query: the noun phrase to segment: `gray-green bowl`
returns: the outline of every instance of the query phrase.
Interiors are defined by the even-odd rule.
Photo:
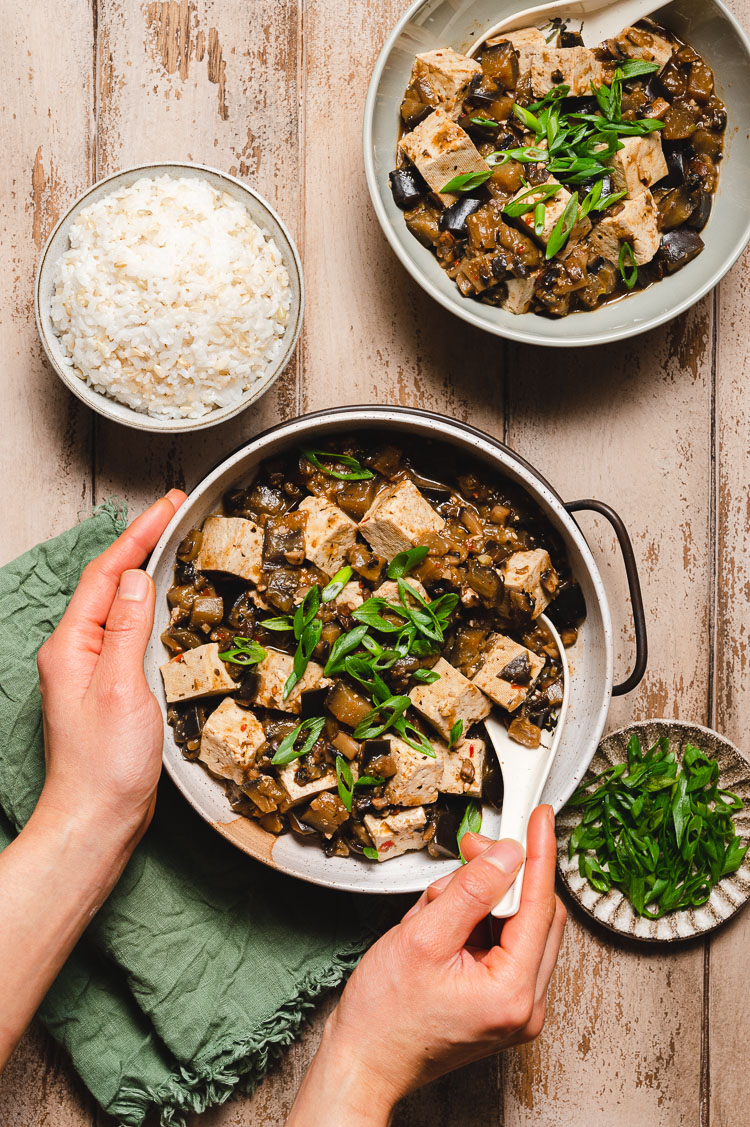
[[[462,296],[428,249],[422,247],[406,227],[402,213],[392,201],[387,174],[394,167],[399,121],[399,106],[416,53],[448,45],[461,52],[505,16],[529,6],[528,0],[419,0],[404,15],[390,35],[376,63],[366,100],[363,135],[365,172],[376,215],[398,259],[423,289],[448,310],[479,328],[507,338],[533,344],[562,347],[599,344],[634,336],[676,317],[713,288],[739,256],[750,238],[750,40],[721,0],[678,0],[655,11],[653,17],[693,45],[714,69],[718,93],[728,108],[725,155],[712,215],[703,233],[705,248],[700,255],[680,271],[649,288],[594,310],[554,320],[531,313],[515,315]]]

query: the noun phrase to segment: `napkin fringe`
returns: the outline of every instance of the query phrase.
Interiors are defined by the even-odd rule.
[[[285,1048],[298,1036],[301,1026],[323,992],[337,986],[350,974],[373,939],[373,935],[369,934],[344,948],[324,974],[311,975],[303,979],[296,993],[248,1039],[234,1040],[224,1050],[229,1058],[226,1065],[218,1069],[179,1066],[179,1074],[158,1088],[123,1087],[115,1104],[107,1110],[120,1119],[119,1127],[140,1127],[148,1112],[159,1111],[161,1127],[185,1127],[187,1113],[202,1113],[211,1106],[224,1103],[236,1090],[252,1091],[263,1078]]]

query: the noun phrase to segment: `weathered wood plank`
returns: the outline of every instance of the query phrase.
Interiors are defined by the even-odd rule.
[[[33,285],[38,254],[61,211],[88,182],[93,140],[91,128],[93,23],[86,0],[77,0],[66,7],[64,36],[50,34],[60,21],[46,6],[27,8],[11,3],[2,4],[3,35],[0,47],[4,156],[0,172],[0,223],[4,252],[0,260],[0,382],[5,419],[0,454],[0,472],[4,486],[2,563],[75,522],[78,511],[86,512],[91,502],[91,424],[89,416],[44,362],[33,316]],[[17,1049],[0,1082],[0,1121],[8,1127],[33,1127],[50,1121],[63,1127],[90,1127],[93,1103],[49,1037],[35,1022]]]
[[[637,693],[614,701],[609,718],[610,729],[639,717],[674,716],[705,720],[708,696],[709,651],[711,459],[711,303],[708,299],[671,325],[621,345],[579,353],[511,348],[509,371],[509,442],[550,479],[566,499],[592,496],[613,504],[629,526],[640,568],[650,636],[651,657],[648,675]],[[573,915],[554,984],[550,1021],[539,1043],[509,1056],[505,1102],[506,1127],[586,1122],[594,1127],[615,1127],[641,1121],[664,1127],[699,1120],[703,970],[702,947],[653,953],[615,943]],[[632,635],[624,577],[613,537],[603,521],[580,517],[608,590],[615,631],[618,675],[624,675],[631,660]]]
[[[371,72],[383,41],[408,4],[405,0],[391,0],[373,5],[315,0],[305,5],[304,260],[309,293],[304,336],[303,408],[316,409],[347,403],[386,403],[425,407],[473,422],[497,434],[502,426],[502,390],[498,358],[502,343],[450,316],[426,296],[403,270],[378,226],[368,195],[362,164],[361,126],[365,96]]]
[[[717,594],[714,726],[734,741],[746,757],[750,758],[750,680],[748,676],[748,656],[750,644],[750,511],[747,488],[750,481],[750,408],[747,391],[750,367],[745,346],[747,310],[750,297],[748,279],[749,253],[720,285],[718,296],[717,384],[716,389],[717,463]],[[750,946],[750,915],[746,908],[739,918],[716,934],[710,944],[709,1037],[710,1084],[708,1094],[711,1127],[737,1127],[745,1120],[748,1089],[746,1057],[750,1023],[743,986],[747,973],[747,959]],[[747,3],[735,7],[744,9],[745,23],[750,14]]]
[[[22,503],[7,505],[0,562],[4,562],[39,541],[63,530],[90,502],[90,417],[44,362],[33,315],[33,289],[37,260],[48,235],[60,213],[88,181],[91,157],[91,60],[92,26],[90,10],[85,0],[78,0],[67,7],[65,36],[50,35],[55,22],[43,6],[28,8],[11,3],[2,5],[3,33],[0,55],[3,77],[2,104],[4,152],[8,155],[0,167],[0,223],[4,252],[0,260],[0,368],[5,418],[0,455],[0,470],[7,498],[24,498]]]
[[[268,198],[296,234],[299,222],[298,131],[298,8],[294,0],[259,0],[248,9],[229,0],[170,0],[140,4],[127,0],[101,0],[99,5],[97,66],[98,124],[97,170],[99,176],[136,164],[176,159],[208,164],[241,176]],[[271,423],[297,413],[296,360],[292,362],[273,389],[237,419],[192,437],[139,436],[135,431],[98,421],[96,483],[99,498],[115,491],[137,509],[170,486],[196,483],[222,456]]]

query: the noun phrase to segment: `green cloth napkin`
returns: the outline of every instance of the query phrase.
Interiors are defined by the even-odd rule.
[[[72,1059],[85,1084],[105,1110],[127,1125],[139,1125],[150,1110],[159,1109],[162,1124],[181,1125],[187,1111],[200,1111],[227,1098],[235,1088],[251,1089],[297,1032],[319,993],[341,981],[374,937],[358,898],[315,888],[279,874],[244,856],[203,823],[165,778],[161,783],[155,818],[117,886],[75,950],[40,1008],[41,1018]],[[0,570],[0,850],[28,820],[43,784],[44,764],[36,653],[61,616],[85,564],[110,544],[124,527],[124,515],[110,502],[71,530],[20,557]]]

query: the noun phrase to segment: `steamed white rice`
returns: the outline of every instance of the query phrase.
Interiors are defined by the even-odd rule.
[[[92,387],[139,411],[157,417],[200,418],[216,408],[232,405],[264,379],[272,362],[279,356],[290,307],[289,279],[277,246],[255,223],[244,206],[203,179],[164,177],[144,177],[82,209],[70,231],[70,247],[56,264],[51,316],[72,369]]]

